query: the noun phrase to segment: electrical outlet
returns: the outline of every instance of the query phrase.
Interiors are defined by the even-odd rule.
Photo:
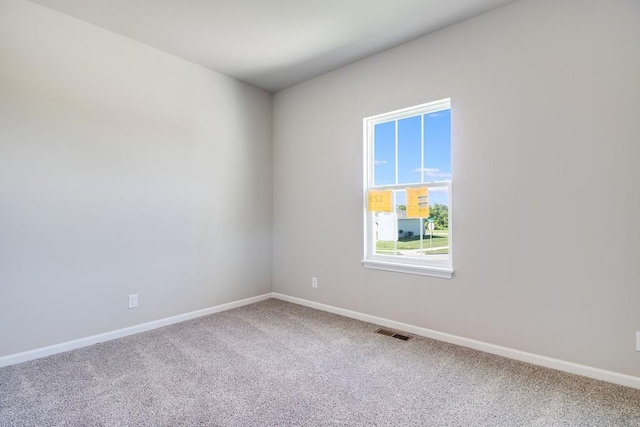
[[[138,306],[138,295],[136,294],[130,294],[128,298],[128,308],[130,309],[139,307]]]
[[[640,351],[640,332],[636,332],[636,350],[639,351]]]
[[[317,277],[312,277],[312,288],[318,288],[318,281]]]

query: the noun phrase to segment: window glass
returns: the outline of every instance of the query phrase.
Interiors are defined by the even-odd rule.
[[[429,200],[429,217],[424,220],[423,228],[424,232],[423,258],[429,260],[447,260],[449,252],[449,202],[448,187],[433,187],[428,190]]]
[[[416,116],[398,120],[398,183],[412,183],[421,182],[422,134],[421,136],[422,116]]]
[[[449,109],[424,115],[424,181],[427,182],[451,180],[451,110]]]
[[[375,125],[374,130],[374,181],[375,185],[395,184],[395,122],[388,122]]]

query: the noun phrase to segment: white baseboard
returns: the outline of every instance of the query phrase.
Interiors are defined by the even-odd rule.
[[[278,293],[272,293],[272,297],[278,299],[355,319],[438,340],[525,362],[553,369],[634,388],[640,389],[640,377],[633,376],[600,369],[509,348],[420,327],[374,316]]]
[[[64,352],[119,338],[158,328],[219,312],[228,310],[268,299],[272,297],[271,293],[261,295],[219,305],[183,314],[157,320],[121,329],[87,337],[19,353],[0,357],[0,368]]]

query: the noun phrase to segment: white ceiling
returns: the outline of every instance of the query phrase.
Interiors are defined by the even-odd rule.
[[[515,0],[31,0],[37,3],[162,50],[269,91],[276,91],[500,6],[510,3]]]

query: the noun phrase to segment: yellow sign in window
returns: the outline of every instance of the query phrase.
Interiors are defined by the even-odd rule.
[[[407,188],[406,191],[407,204],[406,215],[407,218],[425,218],[429,217],[428,190],[425,186],[424,188]]]
[[[368,211],[373,212],[393,212],[392,194],[392,190],[370,190],[368,193]]]

